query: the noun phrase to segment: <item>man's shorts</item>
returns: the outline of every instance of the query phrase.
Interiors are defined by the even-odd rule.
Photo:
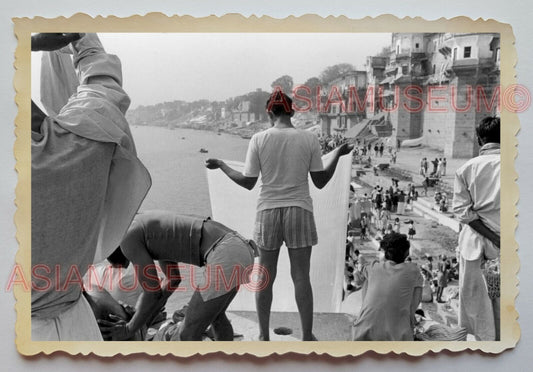
[[[278,250],[284,242],[288,248],[301,248],[308,247],[318,244],[317,232],[313,214],[311,211],[298,207],[292,206],[262,210],[257,212],[256,217],[254,235],[254,240],[261,249],[268,250]]]
[[[218,240],[207,253],[205,257],[205,267],[203,283],[198,285],[197,289],[205,302],[223,295],[229,292],[234,288],[249,282],[253,267],[255,254],[253,244],[245,239],[237,233],[230,232]]]

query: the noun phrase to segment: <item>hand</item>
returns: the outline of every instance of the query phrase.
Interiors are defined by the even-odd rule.
[[[345,143],[344,144],[338,147],[339,156],[347,155],[348,154],[354,149],[354,145],[353,144],[349,144]]]
[[[82,35],[79,33],[38,33],[40,34],[33,35],[31,39],[31,51],[52,51],[60,49],[81,38]]]
[[[101,332],[105,341],[117,341],[126,340],[130,339],[133,335],[129,329],[127,322],[114,314],[110,314],[109,317],[112,321],[109,321],[101,319],[97,321]]]
[[[206,162],[206,167],[209,169],[218,169],[222,166],[223,162],[222,160],[216,159],[207,159]]]
[[[128,319],[131,319],[135,313],[136,309],[132,306],[128,304],[121,301],[118,301],[121,306],[124,310],[128,317]]]

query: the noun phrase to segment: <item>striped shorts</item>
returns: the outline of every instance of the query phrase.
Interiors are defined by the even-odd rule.
[[[317,232],[315,223],[313,213],[300,207],[290,206],[292,207],[285,207],[262,210],[257,212],[256,217],[254,235],[254,240],[261,249],[268,250],[279,250],[284,241],[288,248],[300,248],[312,246],[317,244]]]

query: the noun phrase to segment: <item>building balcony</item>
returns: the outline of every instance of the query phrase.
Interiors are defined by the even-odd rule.
[[[494,68],[495,63],[492,58],[466,58],[462,59],[457,59],[447,66],[446,71],[460,72],[461,71],[480,68],[487,68],[491,69]]]
[[[427,59],[427,54],[423,52],[412,52],[411,55],[412,58],[416,60],[422,60]]]
[[[409,50],[403,50],[398,53],[394,53],[393,56],[394,57],[397,59],[407,58],[411,56],[411,51]]]
[[[370,66],[375,69],[381,69],[385,68],[386,65],[388,60],[388,57],[369,57],[369,61],[368,61]]]
[[[355,108],[354,111],[348,111],[350,112],[345,111],[339,112],[333,112],[329,111],[327,112],[321,112],[317,115],[321,118],[337,118],[346,117],[351,118],[362,117],[366,114],[364,114],[364,109],[363,111],[359,111]]]
[[[399,53],[392,53],[390,57],[390,61],[391,63],[396,61],[410,59],[418,59],[418,60],[427,58],[427,56],[425,52],[414,52],[410,50],[404,50]]]
[[[399,67],[400,66],[394,65],[390,65],[385,68],[385,74],[389,75],[394,74],[394,75],[396,74]]]
[[[400,61],[409,57],[410,56],[406,53],[400,53],[398,54],[395,53],[391,54],[389,62],[390,64],[394,64],[399,61]]]
[[[396,78],[396,76],[394,75],[393,75],[386,77],[386,78],[379,82],[379,85],[389,84],[393,83]]]

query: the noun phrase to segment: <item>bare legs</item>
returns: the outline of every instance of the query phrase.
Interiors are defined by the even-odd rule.
[[[204,302],[200,293],[196,290],[191,299],[187,311],[185,315],[184,322],[180,336],[180,339],[184,341],[201,341],[203,333],[211,323],[215,336],[215,340],[220,341],[233,341],[233,329],[225,314],[227,308],[237,293],[237,289],[233,288],[230,292],[216,298]]]
[[[270,250],[259,249],[260,251],[259,264],[268,272],[268,278],[262,278],[262,280],[267,280],[267,284],[265,288],[257,292],[256,293],[256,304],[260,331],[259,340],[264,341],[270,341],[269,332],[269,324],[272,300],[273,294],[272,287],[277,274],[277,266],[280,249]]]
[[[309,274],[310,268],[311,247],[288,249],[291,268],[291,276],[294,284],[296,301],[300,316],[302,328],[302,340],[307,341],[316,340],[312,333],[313,321],[313,297]],[[279,254],[279,249],[275,250],[266,250],[260,249],[260,264],[266,269],[269,274],[268,283],[264,289],[256,293],[256,301],[260,332],[259,339],[263,341],[269,341],[269,324],[272,300],[272,288],[277,272],[277,266]]]
[[[313,296],[309,273],[310,271],[310,267],[311,247],[304,247],[306,248],[288,249],[291,267],[291,275],[295,289],[295,297],[300,316],[302,328],[302,341],[314,341],[316,339],[312,333],[313,321]]]

